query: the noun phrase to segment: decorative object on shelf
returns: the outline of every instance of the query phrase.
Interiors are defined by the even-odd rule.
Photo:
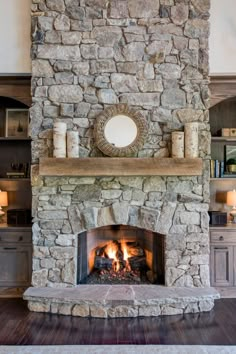
[[[28,137],[29,114],[29,109],[7,109],[6,112],[6,126],[5,135],[6,137],[10,137],[23,138]]]
[[[236,128],[230,128],[230,136],[232,137],[236,137]]]
[[[194,158],[198,157],[199,152],[198,141],[198,123],[196,122],[189,122],[191,123],[186,123],[184,128],[185,130],[185,157],[188,158]]]
[[[125,104],[119,104],[108,108],[99,115],[96,119],[94,130],[96,146],[106,155],[116,157],[123,157],[134,156],[142,147],[145,141],[147,134],[147,126],[144,117],[138,112],[130,108]]]
[[[53,152],[53,156],[57,158],[61,158],[66,157],[66,133],[67,127],[66,123],[62,122],[56,122],[54,123],[53,132],[53,148],[54,146]]]
[[[236,146],[234,145],[225,145],[225,157],[226,171],[229,173],[235,173],[236,171]]]
[[[4,207],[8,206],[8,195],[6,191],[1,191],[0,189],[0,217],[4,215],[5,213],[2,209],[2,207]]]
[[[233,207],[231,211],[230,214],[233,218],[232,223],[236,223],[236,191],[235,189],[232,191],[227,192],[227,199],[226,204],[230,206],[234,206]]]
[[[172,141],[172,157],[175,158],[184,158],[184,132],[177,131],[173,131],[171,135]]]
[[[228,128],[222,128],[221,131],[221,136],[224,137],[229,137],[230,135],[230,129]]]
[[[67,157],[72,158],[80,157],[79,156],[79,136],[78,131],[67,131]]]
[[[209,224],[212,225],[223,225],[227,224],[227,214],[226,212],[218,211],[208,211],[209,217]]]

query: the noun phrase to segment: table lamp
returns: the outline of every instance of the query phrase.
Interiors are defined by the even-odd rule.
[[[6,191],[1,191],[0,189],[0,216],[4,215],[5,213],[2,209],[2,207],[8,206],[8,196]]]
[[[234,206],[233,207],[231,211],[230,214],[233,218],[232,223],[236,223],[236,190],[231,191],[227,192],[227,200],[226,204],[230,206]]]

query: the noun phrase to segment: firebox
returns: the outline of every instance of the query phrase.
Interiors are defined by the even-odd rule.
[[[78,251],[77,280],[77,284],[164,284],[164,235],[135,227],[123,225],[112,225],[93,229],[78,235]]]

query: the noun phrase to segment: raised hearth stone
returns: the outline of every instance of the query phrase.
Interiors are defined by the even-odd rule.
[[[150,316],[168,315],[172,315],[188,313],[207,312],[213,308],[215,299],[219,299],[221,295],[212,287],[204,288],[169,287],[152,285],[80,285],[75,288],[60,289],[44,287],[42,288],[29,288],[24,294],[23,298],[28,301],[28,306],[31,311],[40,312],[48,312],[56,314],[69,315],[84,317],[98,317],[102,318]]]

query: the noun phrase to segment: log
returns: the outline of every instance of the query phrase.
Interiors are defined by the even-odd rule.
[[[103,269],[112,269],[113,259],[106,258],[104,257],[96,256],[95,259],[94,266],[95,268],[100,270]]]
[[[79,156],[79,136],[78,131],[67,131],[67,157],[72,158],[80,157]]]
[[[198,142],[198,123],[196,122],[192,122],[190,123],[186,123],[185,126],[185,157],[188,158],[197,158],[199,153]]]
[[[134,256],[144,256],[144,252],[143,248],[142,248],[139,246],[132,246],[134,247],[129,247],[128,250],[128,252],[131,257]]]
[[[147,268],[146,259],[146,257],[144,256],[136,256],[128,258],[129,263],[132,270],[139,270]]]
[[[175,158],[184,158],[184,132],[174,131],[176,132],[172,132],[172,157]]]
[[[62,122],[56,122],[55,124],[54,122],[53,133],[53,148],[54,146],[53,152],[53,156],[57,158],[62,158],[66,157],[66,131],[67,127],[66,123]]]

